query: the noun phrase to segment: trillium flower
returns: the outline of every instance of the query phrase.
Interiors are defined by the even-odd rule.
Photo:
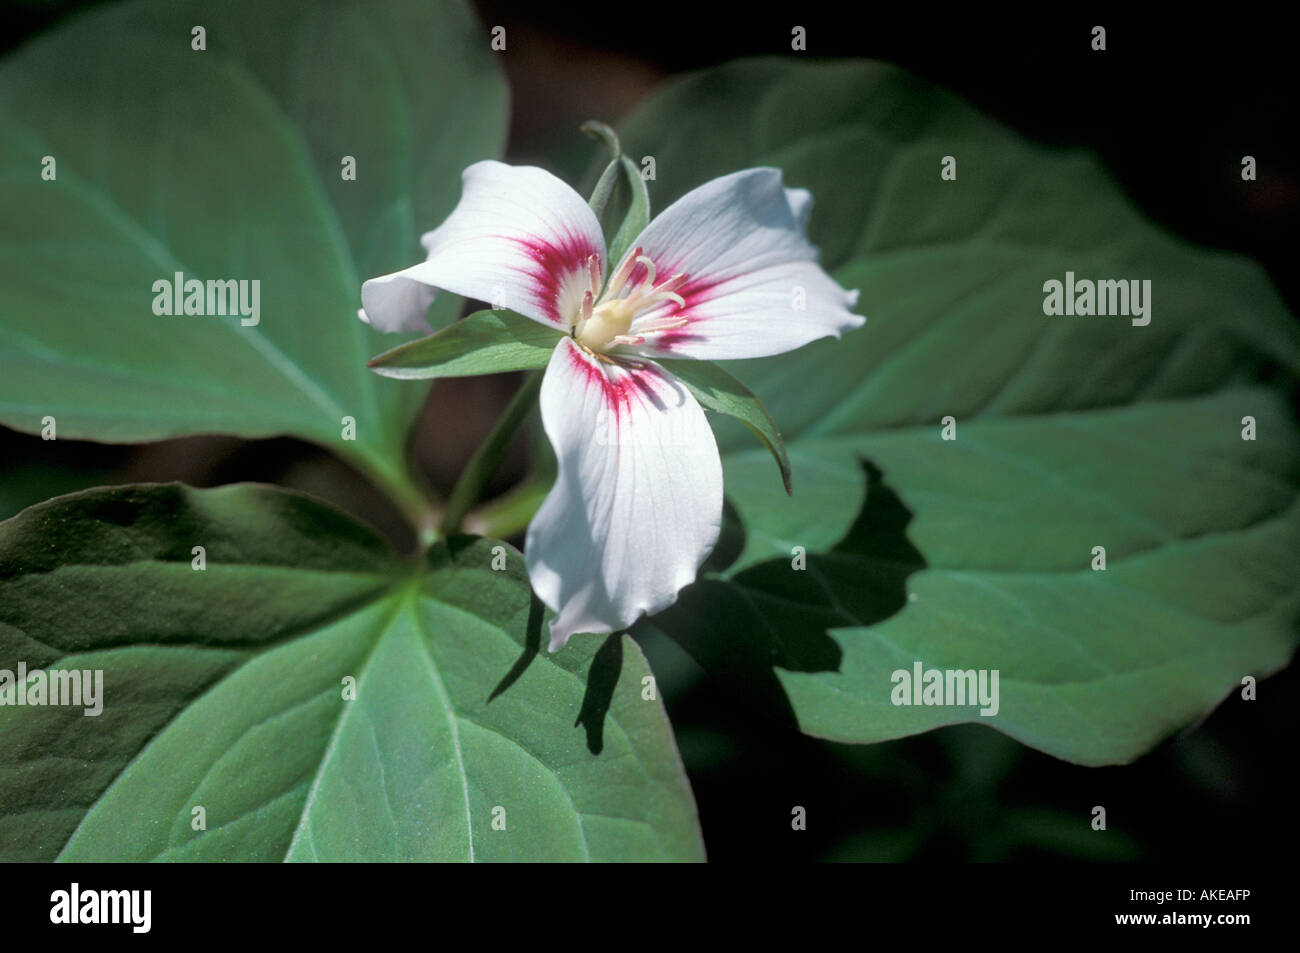
[[[556,345],[545,371],[539,395],[543,426],[558,459],[558,478],[527,530],[525,555],[533,589],[552,611],[551,651],[575,633],[611,633],[672,604],[711,552],[720,532],[723,496],[722,467],[713,434],[697,399],[657,359],[733,359],[771,356],[862,325],[864,319],[851,313],[858,292],[844,290],[822,270],[804,231],[812,202],[809,191],[785,188],[778,168],[752,168],[715,179],[686,194],[650,222],[619,261],[610,262],[597,216],[580,194],[543,169],[483,161],[464,170],[462,199],[444,224],[421,238],[428,259],[405,270],[364,282],[361,317],[382,331],[417,331],[437,288],[510,309],[556,331]]]

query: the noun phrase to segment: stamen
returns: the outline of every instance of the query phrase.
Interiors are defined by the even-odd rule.
[[[683,297],[671,291],[657,290],[642,300],[648,305],[665,300],[671,300],[675,302],[679,309],[685,308],[685,302]]]
[[[639,258],[642,254],[642,248],[638,246],[625,256],[617,269],[611,278],[607,291],[607,295],[616,295],[628,280]]]
[[[636,330],[642,334],[673,330],[686,326],[690,320],[686,318],[666,318],[651,319],[639,324]]]
[[[601,291],[599,257],[594,254],[587,259],[592,288],[583,294],[578,316],[574,323],[574,339],[597,355],[614,346],[636,346],[646,344],[647,336],[682,328],[691,322],[689,316],[680,316],[687,306],[685,298],[676,291],[688,283],[689,275],[675,272],[657,285],[658,273],[654,260],[638,246],[623,256]],[[643,266],[645,271],[643,280],[635,288],[629,285],[634,274]],[[651,313],[657,311],[660,317],[653,317]]]
[[[641,287],[642,293],[654,287],[656,274],[656,269],[652,260],[647,256],[638,254],[636,262],[643,264],[646,268],[648,273]]]
[[[687,282],[689,275],[682,273],[676,273],[660,284],[656,290],[663,292],[675,291]]]

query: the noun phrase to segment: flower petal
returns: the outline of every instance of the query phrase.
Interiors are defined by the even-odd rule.
[[[605,633],[626,628],[642,614],[652,614],[675,602],[679,590],[691,582],[719,536],[722,507],[722,472],[717,446],[702,409],[682,383],[652,362],[630,367],[596,358],[568,338],[559,343],[545,372],[540,395],[542,422],[559,460],[556,482],[527,530],[525,555],[534,590],[557,615],[550,625],[552,652],[576,632]]]
[[[567,329],[590,285],[589,257],[595,253],[603,262],[605,247],[599,223],[585,200],[564,182],[541,168],[508,165],[490,160],[474,164],[464,171],[462,198],[445,223],[420,239],[428,254],[427,260],[397,273],[365,281],[362,290],[363,309],[371,324],[381,330],[407,329],[412,322],[411,311],[421,303],[411,286],[431,286],[517,312],[545,324]]]
[[[655,263],[658,282],[680,273],[689,277],[677,291],[686,306],[669,301],[642,315],[629,331],[646,339],[644,344],[625,348],[629,353],[677,358],[728,359],[760,357],[789,351],[821,337],[836,336],[862,325],[865,319],[850,312],[857,300],[857,291],[845,291],[817,264],[818,252],[804,234],[812,199],[806,189],[784,189],[779,169],[758,167],[717,178],[688,193],[654,219],[634,243]],[[642,280],[646,272],[641,266],[630,276],[633,285]],[[686,318],[685,326],[659,330],[655,328]]]
[[[373,320],[364,308],[358,310],[357,317],[384,333],[415,333],[428,334],[433,330],[426,317],[427,310],[436,296],[436,288],[404,277],[398,273],[369,280],[363,286],[363,296],[377,317]]]
[[[801,232],[806,232],[813,202],[812,195],[809,190],[800,188],[796,189],[786,187],[784,190],[794,218],[796,225]]]

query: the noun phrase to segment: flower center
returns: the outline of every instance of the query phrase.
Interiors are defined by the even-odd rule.
[[[631,250],[611,277],[604,294],[600,294],[601,278],[598,256],[592,255],[588,260],[590,288],[584,295],[579,314],[573,325],[574,338],[591,351],[605,352],[618,345],[637,345],[645,343],[646,336],[684,326],[688,319],[675,317],[676,312],[685,306],[685,300],[676,292],[688,279],[688,275],[676,274],[656,284],[656,269],[652,260],[638,247]],[[668,301],[675,303],[678,309],[664,317],[638,321],[640,316]],[[628,282],[638,264],[646,268],[645,278],[638,286],[628,289]]]

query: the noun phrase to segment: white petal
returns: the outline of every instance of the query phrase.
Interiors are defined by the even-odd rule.
[[[363,308],[371,324],[384,331],[409,326],[411,310],[420,303],[410,290],[411,285],[439,288],[521,313],[542,323],[567,329],[580,307],[583,293],[590,285],[588,258],[595,253],[603,263],[605,247],[598,221],[585,200],[566,183],[542,169],[484,160],[464,170],[461,201],[442,225],[420,239],[428,254],[427,260],[402,271],[366,281],[362,289]]]
[[[674,603],[679,590],[691,582],[716,542],[722,520],[722,471],[716,443],[701,407],[679,380],[649,361],[634,369],[596,359],[566,337],[557,347],[545,372],[540,395],[542,422],[559,460],[556,482],[527,530],[525,555],[534,590],[557,615],[551,624],[551,650],[559,649],[574,632],[607,633],[624,629],[643,614],[652,614]]]
[[[427,320],[426,313],[437,293],[435,288],[403,277],[399,273],[370,280],[364,284],[369,287],[367,298],[377,317],[373,320],[364,308],[357,311],[358,318],[385,333],[430,333],[432,329]],[[363,298],[368,292],[363,285]]]
[[[812,202],[807,190],[783,188],[780,169],[758,168],[719,177],[688,193],[653,220],[635,242],[656,265],[657,282],[679,273],[690,277],[677,292],[685,301],[684,309],[669,301],[643,316],[630,328],[633,335],[646,323],[685,318],[686,326],[647,334],[645,344],[632,350],[650,356],[720,359],[760,357],[789,351],[821,337],[836,336],[862,325],[865,319],[850,312],[857,300],[857,292],[843,290],[817,263],[818,253],[804,233]],[[642,278],[644,268],[632,275],[633,284]]]
[[[788,187],[784,190],[796,224],[800,231],[806,233],[807,226],[811,213],[813,201],[812,194],[809,190],[800,188],[796,189]]]

